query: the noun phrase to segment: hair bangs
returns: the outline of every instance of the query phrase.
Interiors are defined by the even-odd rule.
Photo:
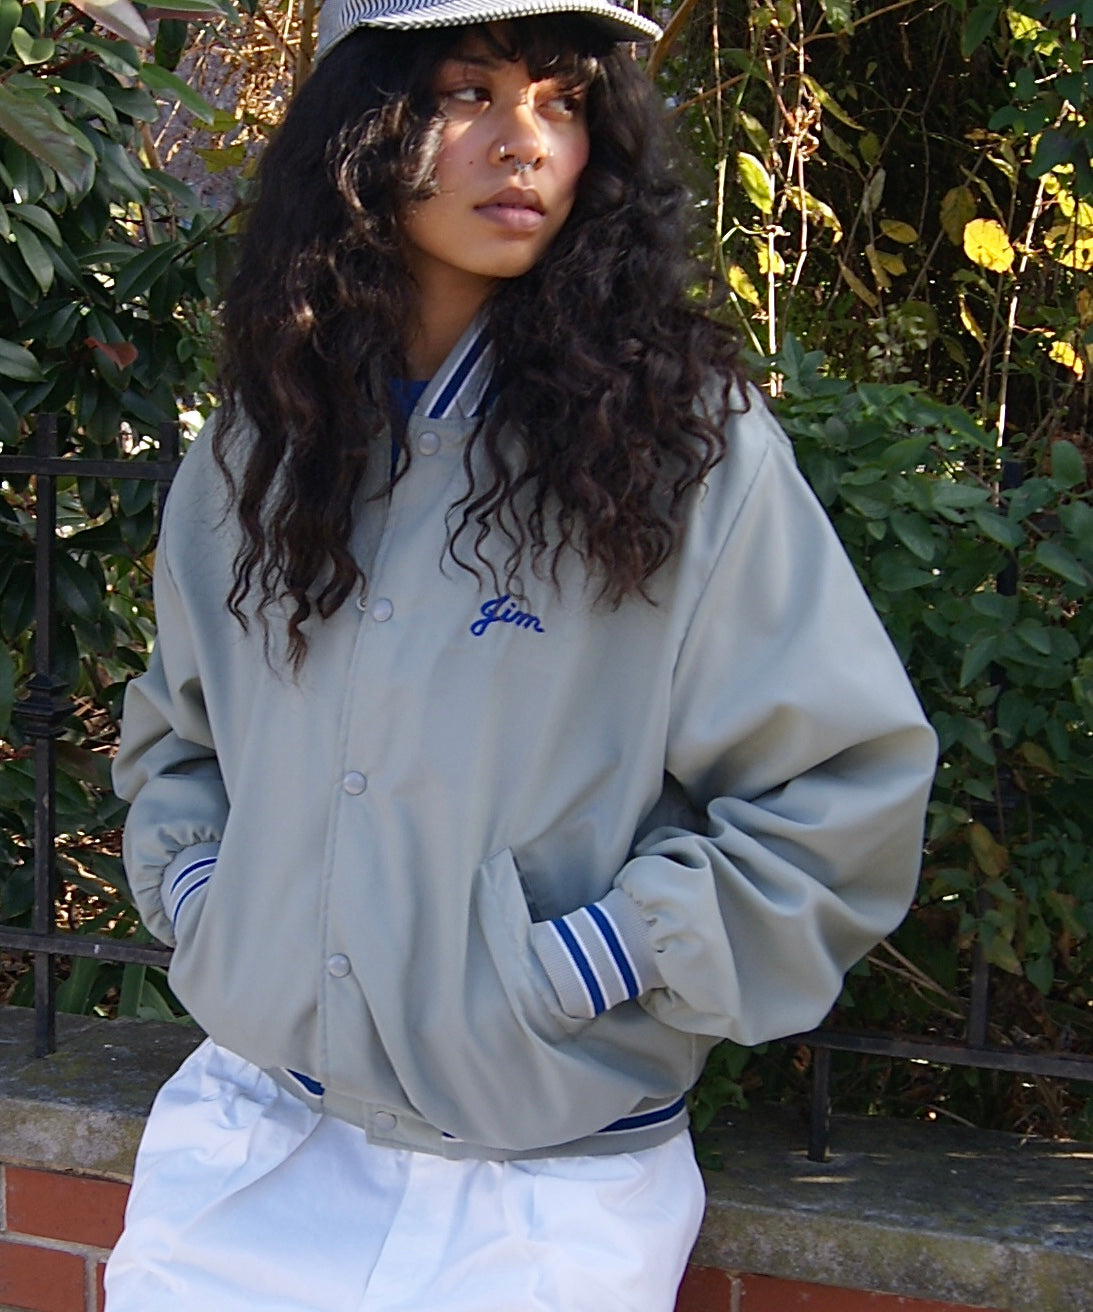
[[[480,41],[498,58],[511,62],[524,61],[533,80],[555,79],[574,87],[587,87],[597,78],[602,57],[616,44],[611,36],[593,22],[578,15],[567,14],[563,16],[545,15],[467,27],[458,29],[458,39],[449,57],[455,57],[473,41]]]

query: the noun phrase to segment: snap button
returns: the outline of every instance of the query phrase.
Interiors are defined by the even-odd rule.
[[[371,616],[376,622],[383,623],[390,619],[393,614],[394,609],[393,604],[388,598],[378,598],[371,608]]]
[[[429,431],[421,434],[418,440],[418,449],[421,455],[430,456],[434,454],[439,450],[440,444],[440,437],[434,432]]]
[[[390,1131],[396,1128],[397,1122],[397,1118],[393,1113],[386,1111],[378,1111],[374,1118],[374,1127],[380,1131]]]
[[[367,787],[367,779],[365,775],[357,771],[350,771],[343,778],[342,785],[345,792],[354,796],[364,793]]]
[[[327,963],[327,969],[329,974],[334,977],[339,978],[347,976],[351,970],[351,964],[349,959],[346,955],[339,953],[329,956]]]

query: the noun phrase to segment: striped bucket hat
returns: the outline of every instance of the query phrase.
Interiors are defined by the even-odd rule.
[[[325,0],[319,15],[316,56],[320,57],[350,32],[362,27],[373,27],[405,30],[477,24],[554,14],[580,14],[597,21],[617,39],[625,41],[656,41],[662,34],[657,24],[611,0]]]

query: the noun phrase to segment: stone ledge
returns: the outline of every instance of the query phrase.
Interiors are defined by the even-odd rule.
[[[1055,1143],[917,1122],[835,1117],[830,1161],[821,1165],[806,1161],[804,1127],[791,1112],[760,1107],[737,1115],[713,1137],[725,1169],[707,1173],[708,1209],[693,1261],[702,1266],[1016,1312],[1093,1312],[1093,1144]],[[0,1008],[0,1162],[127,1180],[146,1114],[156,1089],[202,1038],[197,1031],[181,1026],[59,1016],[60,1051],[41,1061],[31,1056],[32,1016],[22,1009]]]

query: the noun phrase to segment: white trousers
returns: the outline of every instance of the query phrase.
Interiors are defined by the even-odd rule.
[[[510,1162],[458,1161],[371,1145],[357,1127],[312,1111],[251,1064],[207,1040],[166,1084],[155,1101],[138,1156],[124,1233],[106,1268],[106,1312],[669,1312],[701,1219],[705,1193],[686,1133],[656,1148],[603,1156],[559,1157]]]

